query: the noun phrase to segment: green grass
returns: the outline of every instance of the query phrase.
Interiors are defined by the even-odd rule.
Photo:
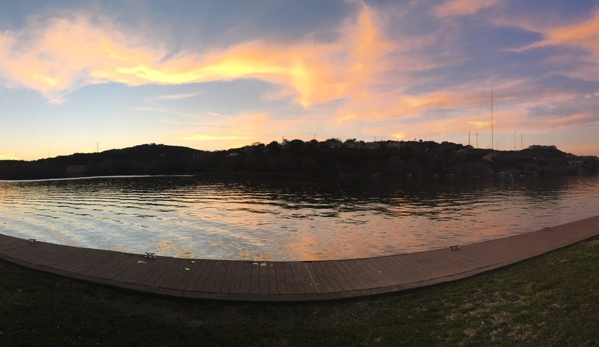
[[[274,346],[490,346],[599,346],[599,245],[587,241],[505,269],[454,283],[383,296],[336,302],[298,304],[238,303],[184,300],[136,293],[68,279],[30,270],[0,260],[0,346],[72,345],[77,346],[199,346],[233,346],[237,345]]]

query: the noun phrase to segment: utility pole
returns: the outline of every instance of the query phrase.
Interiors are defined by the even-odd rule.
[[[468,137],[468,144],[470,147],[470,130],[469,128]]]
[[[476,133],[476,148],[478,148],[478,133]]]
[[[514,152],[516,149],[516,130],[514,130]]]
[[[521,134],[521,151],[523,148],[523,134]]]

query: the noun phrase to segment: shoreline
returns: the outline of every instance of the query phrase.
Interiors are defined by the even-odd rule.
[[[309,301],[342,299],[390,293],[458,280],[511,265],[579,242],[599,234],[599,215],[581,220],[523,234],[461,246],[456,251],[449,248],[414,253],[357,259],[314,261],[252,261],[189,259],[156,256],[156,259],[147,259],[144,255],[75,247],[26,240],[0,234],[0,258],[19,265],[76,279],[144,292],[184,298],[242,301]]]

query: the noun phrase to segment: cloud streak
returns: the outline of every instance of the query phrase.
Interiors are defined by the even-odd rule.
[[[502,1],[500,0],[449,0],[442,4],[434,8],[433,8],[432,12],[439,18],[446,17],[461,16],[472,15],[483,9],[484,9],[496,6]]]

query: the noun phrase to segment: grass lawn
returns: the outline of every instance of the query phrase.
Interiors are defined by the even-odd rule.
[[[599,346],[599,242],[593,239],[502,270],[458,282],[389,295],[345,301],[290,304],[239,303],[185,300],[136,293],[68,279],[30,270],[0,260],[0,346],[96,346],[235,346],[411,346]]]

